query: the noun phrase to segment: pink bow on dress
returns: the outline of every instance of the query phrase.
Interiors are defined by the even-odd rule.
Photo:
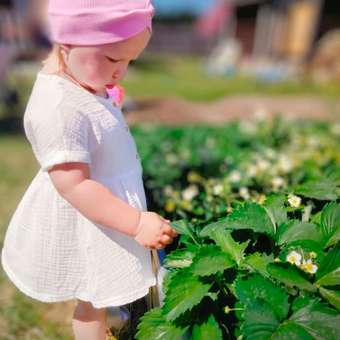
[[[123,103],[125,96],[125,90],[122,86],[117,85],[110,87],[106,87],[106,91],[108,95],[113,101],[113,103],[117,106],[121,107]]]

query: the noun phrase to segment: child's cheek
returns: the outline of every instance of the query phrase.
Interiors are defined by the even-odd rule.
[[[91,60],[87,65],[87,68],[86,73],[89,81],[95,83],[101,82],[104,78],[108,79],[108,74],[110,70],[109,70],[105,67],[105,63],[101,63],[95,60]]]

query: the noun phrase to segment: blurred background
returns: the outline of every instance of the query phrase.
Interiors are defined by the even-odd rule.
[[[153,0],[155,11],[153,35],[149,45],[139,60],[132,64],[124,83],[128,95],[123,110],[130,125],[152,123],[183,127],[195,124],[218,126],[222,123],[246,120],[255,117],[264,119],[278,115],[284,118],[327,122],[335,127],[333,132],[339,135],[340,51],[340,2],[335,0],[274,0],[268,1],[242,0]],[[22,117],[37,72],[51,47],[46,19],[46,0],[0,0],[0,238],[1,242],[12,213],[38,168],[29,145],[24,136]],[[69,323],[72,303],[45,306],[29,299],[17,292],[7,279],[4,273],[0,271],[1,300],[0,305],[0,339],[70,339]]]
[[[140,60],[132,67],[124,84],[131,98],[126,104],[126,111],[140,111],[138,115],[128,115],[131,122],[148,119],[175,120],[168,116],[167,108],[181,110],[175,119],[186,120],[189,103],[183,100],[206,102],[224,99],[222,106],[215,109],[218,120],[245,114],[244,106],[254,108],[262,106],[259,95],[312,95],[334,97],[339,93],[340,63],[338,56],[340,52],[340,6],[336,0],[275,0],[269,1],[237,0],[197,0],[179,1],[155,0],[154,32],[150,44]],[[48,39],[48,26],[46,20],[46,0],[0,0],[0,116],[2,120],[0,131],[20,130],[20,118],[36,72],[41,66],[41,61],[47,54],[51,45]],[[316,102],[305,108],[311,114],[322,114],[318,107],[325,105],[324,101]],[[227,97],[246,94],[246,99],[237,104]],[[281,102],[265,103],[271,109],[281,111]],[[293,101],[296,115],[305,112]],[[207,109],[203,106],[193,106],[198,111],[197,116]],[[225,105],[231,103],[230,107],[225,111]],[[292,107],[287,103],[289,112]]]

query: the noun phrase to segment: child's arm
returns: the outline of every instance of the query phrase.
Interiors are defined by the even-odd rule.
[[[172,242],[172,237],[176,236],[176,234],[167,222],[162,217],[155,213],[149,212],[141,212],[127,203],[112,194],[110,190],[100,183],[94,180],[90,179],[90,173],[89,166],[85,163],[72,162],[74,163],[65,163],[55,166],[49,170],[49,174],[53,183],[60,195],[64,198],[86,217],[95,222],[115,229],[133,237],[137,236],[136,240],[143,245],[149,247],[158,247],[159,243],[168,244]]]

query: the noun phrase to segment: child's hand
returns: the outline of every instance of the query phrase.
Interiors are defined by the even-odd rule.
[[[135,240],[143,246],[149,248],[156,249],[160,249],[173,242],[173,238],[178,235],[176,231],[170,227],[170,221],[165,219],[161,216],[156,213],[152,212],[141,212],[140,220],[137,227],[137,231],[135,236]]]

